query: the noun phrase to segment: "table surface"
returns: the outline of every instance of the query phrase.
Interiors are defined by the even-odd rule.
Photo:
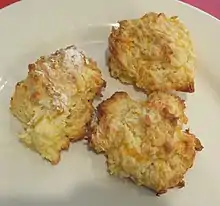
[[[190,4],[205,11],[214,16],[220,19],[220,0],[189,0],[182,0],[182,1]],[[18,1],[20,0],[0,0],[0,9],[9,5]]]
[[[194,6],[203,10],[218,18],[219,20],[220,18],[220,0],[181,0],[183,1]]]

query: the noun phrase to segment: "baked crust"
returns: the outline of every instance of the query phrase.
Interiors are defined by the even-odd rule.
[[[158,194],[164,193],[170,188],[184,186],[184,176],[187,171],[193,164],[196,152],[202,150],[203,147],[197,138],[187,130],[183,131],[182,128],[185,123],[187,123],[187,118],[184,113],[185,106],[183,101],[178,97],[167,93],[159,92],[152,93],[146,101],[140,102],[133,100],[124,92],[116,92],[113,96],[101,103],[98,107],[98,121],[93,126],[89,143],[90,147],[97,153],[105,153],[107,160],[107,165],[109,173],[123,178],[129,178],[139,185],[142,185],[152,189]]]
[[[27,77],[22,81],[17,83],[11,102],[10,109],[13,115],[22,122],[25,131],[19,135],[19,139],[28,147],[36,151],[44,158],[48,160],[53,164],[57,164],[60,159],[60,153],[62,149],[68,149],[70,141],[77,141],[85,136],[87,125],[91,120],[93,109],[92,102],[95,97],[101,93],[101,90],[105,83],[101,76],[101,73],[95,62],[92,59],[88,58],[74,46],[70,46],[64,49],[61,49],[50,55],[41,57],[34,63],[29,65],[29,71]]]
[[[109,58],[108,63],[111,76],[119,80],[123,83],[132,84],[142,89],[147,93],[154,91],[179,91],[192,93],[195,90],[194,85],[195,54],[188,30],[184,26],[177,17],[167,17],[162,13],[149,13],[138,19],[118,21],[118,26],[113,27],[109,39]]]

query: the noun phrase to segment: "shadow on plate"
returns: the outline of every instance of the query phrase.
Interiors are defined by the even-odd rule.
[[[114,205],[123,206],[143,206],[147,205],[152,206],[150,205],[157,206],[169,206],[166,202],[165,198],[156,196],[150,193],[147,189],[145,194],[141,193],[141,195],[138,190],[127,190],[123,191],[123,190],[119,192],[118,187],[117,189],[112,187],[111,188],[107,185],[96,184],[92,184],[85,184],[81,186],[73,193],[64,198],[50,197],[52,198],[36,197],[18,197],[10,199],[4,199],[4,197],[0,197],[0,205],[15,206],[88,206],[110,206]]]

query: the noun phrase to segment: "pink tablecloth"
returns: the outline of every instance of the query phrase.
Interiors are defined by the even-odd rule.
[[[9,5],[18,1],[20,0],[0,0],[0,9]]]
[[[190,4],[203,10],[220,19],[220,0],[182,0],[182,1]]]
[[[220,0],[181,0],[183,1],[199,8],[203,10],[220,19]],[[0,9],[13,3],[18,1],[20,0],[0,0]]]

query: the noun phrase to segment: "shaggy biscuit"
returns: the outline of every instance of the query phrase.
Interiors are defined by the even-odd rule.
[[[17,83],[13,97],[11,99],[11,104],[10,108],[13,115],[19,119],[22,123],[24,128],[24,132],[19,137],[21,141],[28,147],[36,151],[44,158],[48,160],[53,164],[57,164],[60,159],[60,153],[62,149],[68,149],[70,141],[75,141],[84,137],[86,130],[87,123],[91,121],[93,110],[92,102],[96,95],[99,95],[105,82],[101,77],[101,73],[96,64],[92,59],[86,58],[82,52],[78,51],[75,46],[71,46],[64,49],[61,49],[50,55],[42,57],[34,63],[29,65],[29,71],[25,80]]]
[[[108,63],[111,76],[118,79],[124,83],[132,84],[142,89],[147,93],[154,91],[171,91],[194,92],[194,82],[195,56],[193,46],[188,31],[177,17],[167,17],[163,14],[149,13],[138,19],[136,19],[119,21],[117,27],[113,27],[109,39],[109,59]]]
[[[92,133],[88,144],[98,153],[104,152],[107,158],[107,164],[109,173],[120,177],[124,177],[132,179],[137,184],[147,186],[153,190],[158,194],[164,193],[170,188],[183,186],[184,182],[183,179],[186,172],[193,164],[197,149],[200,150],[203,148],[199,140],[187,130],[182,132],[182,127],[187,121],[184,111],[185,106],[183,101],[179,97],[166,93],[158,92],[152,93],[147,101],[139,102],[133,100],[124,92],[117,92],[112,97],[101,103],[98,107],[98,121],[93,127]]]

